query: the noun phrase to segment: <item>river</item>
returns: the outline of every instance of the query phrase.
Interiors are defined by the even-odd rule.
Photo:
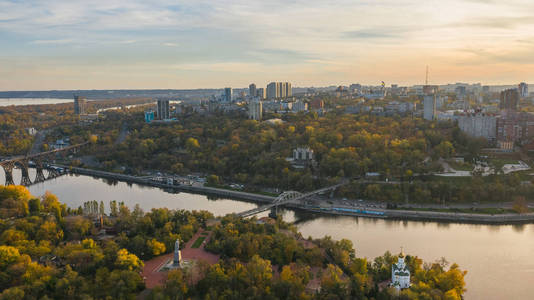
[[[46,98],[45,98],[0,98],[0,107],[8,106],[35,105],[53,104],[68,103],[72,103],[73,99]]]
[[[427,261],[434,261],[442,257],[468,271],[466,278],[467,286],[466,299],[532,299],[534,290],[534,224],[522,225],[480,225],[430,222],[400,221],[337,216],[314,215],[282,209],[284,220],[295,223],[304,236],[318,238],[329,235],[336,239],[348,238],[353,242],[357,256],[371,258],[381,255],[386,251],[399,252],[401,245],[409,255],[416,255]],[[67,175],[46,182],[31,186],[30,190],[33,195],[41,195],[48,190],[57,195],[61,201],[72,207],[77,207],[90,200],[103,200],[107,207],[110,200],[122,201],[132,208],[137,203],[146,211],[154,207],[167,207],[171,209],[206,210],[218,215],[242,211],[256,207],[257,204],[227,199],[211,199],[205,196],[185,193],[173,194],[157,188],[132,185],[122,182],[109,183],[105,180],[84,176]],[[20,174],[14,172],[15,182],[19,182]],[[3,172],[0,172],[0,182],[3,182]],[[30,170],[33,177],[35,171]]]

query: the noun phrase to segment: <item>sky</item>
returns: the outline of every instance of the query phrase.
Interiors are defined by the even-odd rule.
[[[378,85],[382,81],[403,85],[424,84],[426,67],[429,66],[429,84],[440,84],[460,82],[491,84],[516,84],[522,81],[534,83],[534,0],[367,0],[284,0],[176,0],[104,0],[52,0],[36,1],[0,0],[0,90],[105,89],[198,88],[245,87],[254,82],[261,87],[272,81],[289,81],[295,86],[324,86],[357,83]]]

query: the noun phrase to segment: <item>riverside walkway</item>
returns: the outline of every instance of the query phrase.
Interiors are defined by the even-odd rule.
[[[516,214],[477,214],[448,212],[382,209],[367,207],[358,208],[329,205],[316,206],[290,201],[283,205],[294,209],[298,209],[315,213],[387,219],[400,220],[434,221],[443,222],[453,222],[483,224],[505,224],[534,223],[534,213]],[[186,185],[167,184],[147,178],[89,169],[55,165],[66,169],[72,173],[133,183],[187,192],[231,198],[263,203],[271,207],[277,197],[210,187]]]
[[[257,202],[272,202],[276,197],[265,195],[244,192],[218,188],[211,187],[177,184],[169,184],[151,179],[146,177],[141,177],[116,173],[97,170],[82,168],[63,166],[59,166],[64,168],[72,173],[121,181],[157,187],[167,189],[173,189],[188,192],[204,194],[245,200]]]

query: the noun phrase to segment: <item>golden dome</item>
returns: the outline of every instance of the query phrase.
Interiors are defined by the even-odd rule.
[[[399,255],[399,258],[404,258],[405,256],[404,252],[403,251],[403,247],[401,247],[401,251]]]

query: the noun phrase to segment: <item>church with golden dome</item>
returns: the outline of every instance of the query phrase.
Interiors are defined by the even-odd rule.
[[[405,263],[405,256],[401,248],[397,263],[392,265],[392,273],[391,286],[396,288],[398,290],[409,288],[411,284],[410,281],[410,272],[408,268]]]

